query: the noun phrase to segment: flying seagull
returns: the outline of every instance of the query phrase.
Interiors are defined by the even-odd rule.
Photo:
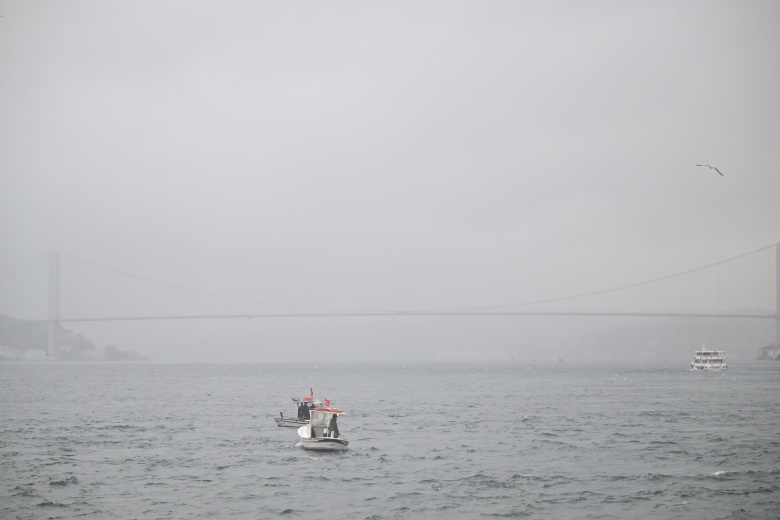
[[[698,164],[695,166],[709,167],[707,168],[713,169],[722,176],[724,176],[724,175],[718,168],[711,165],[705,164]]]

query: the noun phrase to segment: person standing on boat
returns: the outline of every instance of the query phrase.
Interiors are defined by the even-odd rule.
[[[333,414],[330,420],[330,423],[328,429],[330,432],[330,436],[334,438],[339,438],[339,433],[335,414]]]

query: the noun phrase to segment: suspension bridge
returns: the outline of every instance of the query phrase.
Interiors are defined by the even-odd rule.
[[[13,319],[17,323],[39,323],[48,325],[48,354],[53,357],[58,353],[58,331],[62,323],[157,320],[270,319],[358,317],[409,317],[418,316],[459,317],[498,316],[605,316],[713,318],[753,318],[775,320],[775,342],[780,346],[780,242],[766,247],[703,266],[659,278],[613,288],[556,298],[480,307],[421,310],[351,310],[284,305],[294,311],[280,312],[267,309],[283,305],[255,299],[214,293],[164,282],[118,270],[56,251],[43,255],[14,271],[0,277],[0,287],[20,277],[38,265],[48,262],[48,317]],[[90,284],[102,291],[104,313],[110,311],[109,301],[119,299],[105,294],[118,294],[105,280],[108,276],[132,281],[134,286],[184,295],[185,300],[166,309],[152,304],[161,299],[153,293],[141,307],[144,312],[130,313],[71,315],[63,315],[61,266],[62,258],[89,271],[91,278],[99,271],[102,281]],[[191,302],[198,298],[231,303],[229,313],[223,310],[229,306],[222,305],[216,311],[196,312]],[[81,283],[78,292],[85,292]],[[5,324],[11,323],[10,319],[4,319]]]

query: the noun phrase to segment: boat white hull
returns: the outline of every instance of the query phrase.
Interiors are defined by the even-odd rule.
[[[324,437],[319,437],[311,438],[308,434],[308,426],[303,426],[298,429],[298,434],[300,438],[301,447],[308,450],[321,451],[340,451],[348,449],[348,441],[340,438]]]

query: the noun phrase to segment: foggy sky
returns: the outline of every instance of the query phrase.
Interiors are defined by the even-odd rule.
[[[185,287],[265,302],[252,308],[283,312],[303,307],[366,310],[422,310],[499,305],[557,297],[634,283],[715,262],[780,241],[780,5],[776,2],[325,2],[0,2],[0,276],[53,249],[128,273]],[[305,353],[313,360],[402,360],[426,351],[431,359],[486,359],[543,355],[540,346],[569,321],[471,321],[413,320],[87,324],[67,325],[102,344],[111,343],[162,360],[292,361]],[[80,264],[63,259],[63,316],[140,314],[143,310],[172,314],[193,304],[188,296],[141,296]],[[46,264],[0,287],[0,313],[29,318],[46,317]],[[726,176],[694,166],[699,163],[715,164]]]

